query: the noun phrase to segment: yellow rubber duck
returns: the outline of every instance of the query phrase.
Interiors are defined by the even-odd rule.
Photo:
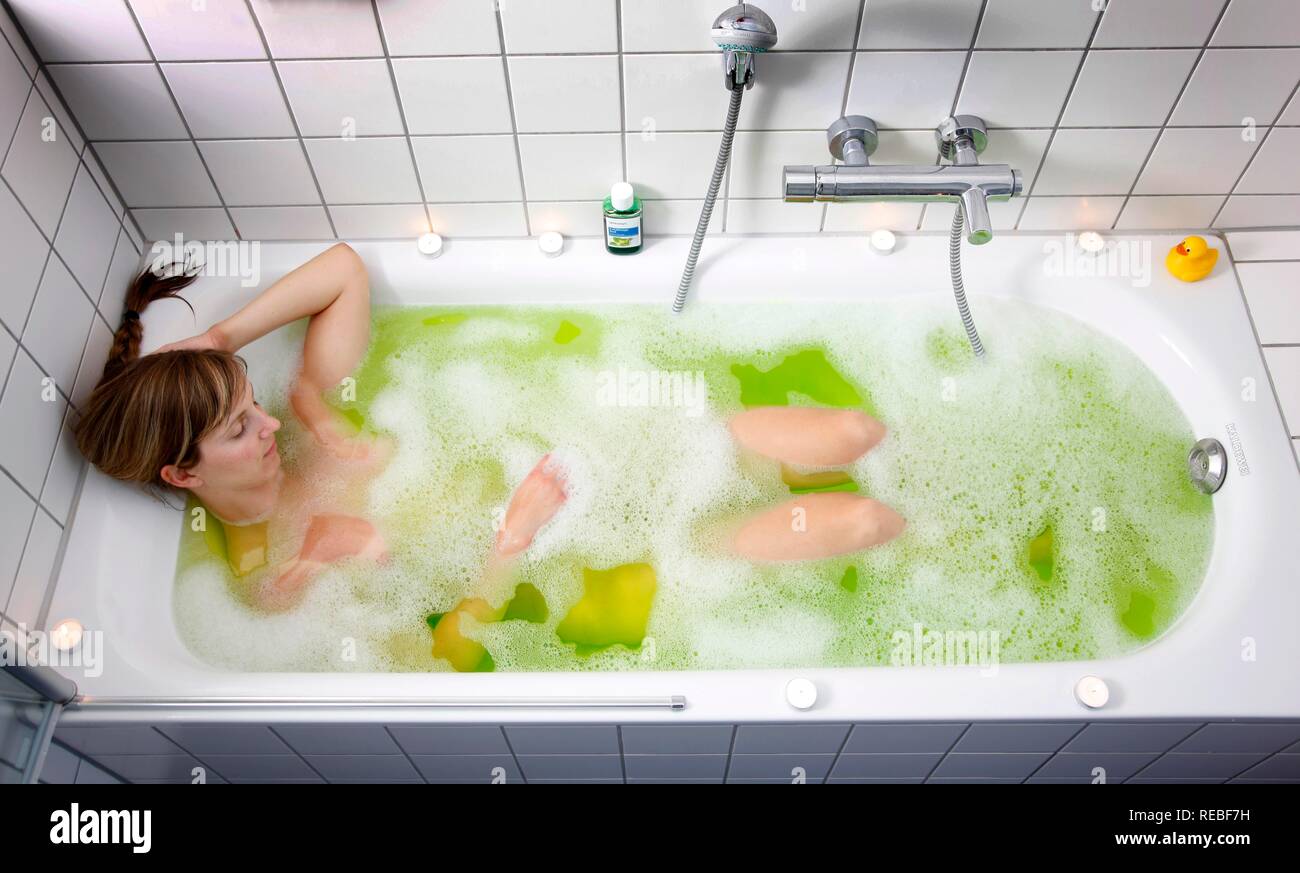
[[[1169,251],[1165,263],[1168,272],[1176,278],[1186,282],[1193,282],[1204,278],[1210,274],[1217,262],[1218,250],[1209,247],[1205,239],[1199,236],[1189,236]]]

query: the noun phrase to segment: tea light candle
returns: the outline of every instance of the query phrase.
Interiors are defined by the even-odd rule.
[[[897,240],[895,235],[892,231],[885,229],[878,229],[870,234],[870,243],[872,247],[877,253],[886,255],[891,254],[895,248]]]
[[[442,253],[443,241],[440,235],[436,233],[429,232],[421,235],[417,240],[417,246],[420,252],[425,255],[432,258],[436,258]]]
[[[539,250],[548,257],[555,257],[562,253],[564,242],[564,238],[560,233],[552,231],[541,233],[537,239]]]
[[[70,651],[78,645],[83,635],[83,625],[75,619],[64,619],[56,624],[50,632],[49,636],[52,646],[61,651]]]

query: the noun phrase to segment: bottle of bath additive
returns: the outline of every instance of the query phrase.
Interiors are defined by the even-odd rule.
[[[610,253],[623,255],[639,253],[642,246],[642,203],[635,195],[632,185],[624,181],[613,184],[609,197],[604,202],[605,241],[607,249]]]

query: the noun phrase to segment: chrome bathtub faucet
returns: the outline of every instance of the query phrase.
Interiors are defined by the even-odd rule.
[[[838,118],[827,130],[829,151],[842,165],[805,166],[795,165],[783,167],[783,199],[788,202],[953,202],[961,206],[968,242],[979,245],[988,242],[993,236],[987,201],[1006,201],[1022,191],[1021,173],[1006,164],[980,165],[977,156],[987,148],[988,138],[985,121],[974,115],[956,115],[942,121],[935,131],[940,156],[951,161],[951,165],[870,165],[868,160],[879,144],[876,123],[867,116],[855,115]]]

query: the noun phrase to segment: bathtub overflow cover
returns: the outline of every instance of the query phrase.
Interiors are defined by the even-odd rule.
[[[1223,485],[1227,470],[1227,457],[1223,446],[1217,439],[1205,438],[1198,441],[1192,448],[1188,456],[1189,475],[1193,485],[1203,493],[1212,494],[1218,491]]]

